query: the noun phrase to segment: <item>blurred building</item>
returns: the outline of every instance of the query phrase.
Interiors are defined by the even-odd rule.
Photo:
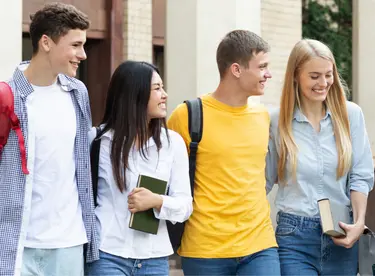
[[[144,60],[156,63],[161,70],[169,95],[169,112],[182,101],[214,90],[219,80],[215,61],[215,53],[218,42],[228,31],[238,28],[250,29],[263,37],[271,44],[271,67],[273,76],[263,97],[254,100],[276,106],[279,102],[283,74],[290,49],[302,36],[301,15],[302,0],[279,1],[275,0],[139,0],[62,0],[62,2],[73,4],[89,15],[92,25],[87,35],[88,39],[86,47],[88,58],[79,68],[79,78],[85,82],[89,89],[94,121],[98,122],[102,115],[108,81],[115,67],[122,61],[127,59]],[[371,30],[375,22],[371,14],[375,7],[375,0],[353,0],[353,100],[361,105],[368,122],[372,119],[372,108],[371,103],[375,101],[375,93],[372,93],[372,66],[375,60],[375,53],[372,49],[375,42],[375,33]],[[28,16],[44,4],[54,0],[0,0],[0,32],[1,36],[0,51],[0,79],[5,79],[11,76],[15,66],[23,59],[29,59],[31,55],[31,45],[28,33],[30,20]],[[375,127],[368,123],[368,127],[373,148],[375,151]],[[329,4],[332,0],[318,0]]]
[[[86,83],[89,90],[94,122],[98,122],[102,115],[106,93],[106,88],[111,74],[116,66],[124,59],[144,60],[156,63],[161,70],[169,95],[169,111],[184,100],[214,90],[217,83],[218,77],[215,60],[215,53],[218,42],[229,31],[238,28],[245,28],[262,35],[272,45],[272,69],[274,77],[262,101],[268,104],[277,104],[279,100],[280,86],[288,54],[293,44],[301,38],[301,0],[291,0],[282,2],[275,0],[188,0],[64,0],[60,2],[73,4],[87,14],[91,21],[91,27],[87,34],[86,48],[88,59],[80,65],[79,78]],[[0,48],[0,55],[2,62],[0,66],[0,80],[10,77],[16,65],[22,60],[30,59],[32,50],[28,33],[30,20],[29,16],[44,4],[54,0],[1,0],[0,5],[0,32],[3,38]]]

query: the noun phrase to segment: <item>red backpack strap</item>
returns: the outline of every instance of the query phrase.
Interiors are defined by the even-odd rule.
[[[9,133],[2,133],[0,136],[0,157],[1,159],[1,154],[3,150],[4,146],[7,142],[7,135],[9,135]],[[8,106],[5,106],[0,103],[0,114],[4,114],[5,117],[9,117],[10,110]],[[4,124],[0,124],[2,126],[6,125]],[[1,103],[1,98],[0,101]],[[10,130],[10,127],[9,128]]]
[[[22,170],[24,174],[29,174],[27,167],[26,149],[23,135],[20,127],[20,123],[17,117],[14,113],[15,112],[11,112],[10,117],[12,128],[16,133],[18,137],[20,151],[21,157],[22,166]]]
[[[5,82],[0,82],[0,88],[3,92],[0,96],[7,98],[3,99],[0,98],[0,104],[1,108],[0,113],[5,114],[9,121],[11,129],[15,131],[18,138],[22,165],[22,170],[24,174],[30,174],[27,168],[26,149],[23,135],[20,127],[20,123],[18,118],[14,112],[14,98],[12,90],[10,86]],[[8,137],[3,137],[6,141],[1,141],[0,148],[0,155],[6,142]]]

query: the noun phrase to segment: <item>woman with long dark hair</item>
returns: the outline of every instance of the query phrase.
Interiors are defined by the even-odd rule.
[[[167,100],[167,95],[163,88],[163,83],[156,67],[151,64],[144,62],[126,61],[117,68],[111,79],[108,92],[105,111],[98,135],[96,129],[92,129],[90,134],[101,140],[99,160],[98,189],[96,213],[97,223],[100,239],[100,260],[87,264],[86,269],[86,275],[169,275],[168,256],[173,253],[165,221],[182,222],[188,219],[192,211],[192,199],[190,189],[188,169],[188,157],[186,147],[182,138],[177,133],[167,130],[165,118],[167,114],[166,104]],[[154,216],[160,220],[156,236],[129,227],[131,214],[153,209]],[[145,188],[136,187],[140,174],[167,181],[168,191],[167,195],[156,194]]]

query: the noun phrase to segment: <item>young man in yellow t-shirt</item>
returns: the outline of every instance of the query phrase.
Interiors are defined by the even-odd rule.
[[[270,118],[266,109],[261,106],[248,104],[248,97],[263,95],[266,82],[271,76],[268,66],[268,44],[261,38],[252,32],[243,30],[236,30],[227,34],[217,48],[217,62],[220,75],[220,83],[214,92],[201,97],[203,106],[203,135],[198,147],[194,191],[194,212],[186,224],[181,246],[178,252],[182,257],[182,266],[185,275],[280,275],[279,257],[270,215],[270,207],[266,197],[265,180],[265,162],[268,146]],[[188,114],[186,105],[181,103],[172,114],[168,122],[168,127],[176,131],[183,137],[188,148],[190,141],[188,127]]]

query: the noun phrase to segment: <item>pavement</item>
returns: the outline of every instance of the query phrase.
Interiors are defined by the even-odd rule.
[[[169,274],[169,276],[184,276],[183,271],[180,269],[170,269]]]
[[[184,276],[183,272],[181,268],[181,262],[180,258],[177,254],[173,254],[175,255],[170,256],[169,260],[169,264],[170,268],[169,273],[170,276]]]

